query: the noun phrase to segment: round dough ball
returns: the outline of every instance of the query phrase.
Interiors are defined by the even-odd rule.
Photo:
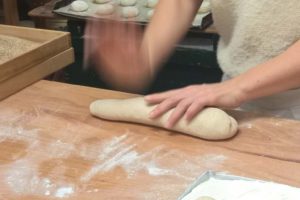
[[[120,0],[120,5],[123,6],[132,6],[136,5],[137,1],[138,0]]]
[[[149,8],[154,8],[158,2],[158,0],[147,0],[146,5],[145,6]]]
[[[70,6],[71,10],[75,12],[82,12],[88,10],[89,6],[85,1],[79,0],[75,0],[77,1],[73,1]]]
[[[204,197],[200,197],[195,200],[216,200],[212,198],[207,196],[202,196]]]
[[[154,11],[154,9],[152,9],[148,11],[147,14],[147,19],[149,20],[153,17]]]
[[[99,5],[96,10],[96,14],[101,16],[102,15],[110,15],[114,13],[114,9],[115,10],[113,5],[109,4],[105,4],[103,5]]]
[[[211,6],[209,1],[203,1],[201,6],[198,11],[198,13],[207,13],[211,11]]]
[[[94,0],[94,3],[98,4],[102,4],[110,2],[112,0]]]
[[[136,7],[124,7],[122,10],[122,17],[127,18],[131,18],[135,17],[139,15],[139,9]]]

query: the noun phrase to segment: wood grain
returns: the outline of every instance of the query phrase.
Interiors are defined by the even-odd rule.
[[[28,69],[27,70],[17,74],[12,78],[4,81],[0,83],[0,100],[5,98],[10,95],[13,94],[27,86],[55,72],[72,63],[73,63],[74,59],[74,52],[73,48],[71,48],[57,55],[50,58],[39,64]]]
[[[57,198],[70,199],[160,199],[172,200],[176,198],[200,175],[207,170],[225,171],[232,174],[273,181],[300,187],[300,143],[300,122],[289,120],[255,115],[248,113],[236,112],[232,113],[238,121],[240,130],[238,135],[230,140],[215,142],[207,141],[181,134],[147,126],[101,120],[90,116],[88,108],[89,104],[96,99],[109,98],[128,98],[136,95],[45,81],[41,81],[4,100],[0,104],[0,162],[0,199],[53,199]],[[63,194],[61,189],[71,189]],[[115,167],[113,161],[119,163]]]
[[[4,14],[4,20],[5,24],[12,25],[18,25],[19,21],[19,16],[18,11],[17,0],[2,0],[3,4]]]

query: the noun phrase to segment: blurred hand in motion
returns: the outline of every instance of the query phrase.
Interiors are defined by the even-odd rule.
[[[85,32],[85,57],[84,55],[85,65],[91,59],[102,79],[116,89],[131,92],[139,92],[145,89],[151,81],[152,77],[147,49],[142,47],[143,33],[139,25],[126,22],[120,22],[116,20],[100,21],[94,20],[90,20],[87,24]]]
[[[172,109],[174,109],[171,114],[169,118],[167,123],[166,128],[171,128],[184,116],[187,121],[191,121],[203,108],[209,106],[227,108],[233,108],[238,107],[242,102],[241,95],[237,89],[236,91],[236,84],[230,80],[225,82],[213,84],[194,85],[183,88],[146,96],[145,99],[149,104],[158,104],[152,112],[151,112],[149,117],[153,119],[157,118]]]

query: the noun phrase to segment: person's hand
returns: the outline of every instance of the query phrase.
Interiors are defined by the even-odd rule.
[[[181,119],[184,115],[187,121],[191,121],[203,108],[209,106],[227,108],[231,108],[238,107],[242,102],[241,94],[236,88],[238,87],[230,80],[225,82],[213,84],[194,85],[179,89],[172,90],[156,94],[149,95],[145,97],[146,102],[150,104],[158,104],[155,108],[150,114],[150,118],[154,119],[159,117],[168,111],[174,108],[174,109],[169,118],[166,127],[169,128],[173,127],[178,121],[180,119]]]
[[[106,22],[93,20],[88,22],[85,34],[85,61],[92,59],[93,63],[96,64],[96,68],[100,74],[102,79],[113,86],[114,88],[127,91],[136,92],[144,89],[149,83],[151,81],[152,75],[148,59],[147,50],[146,48],[142,48],[142,42],[143,32],[139,26],[133,23],[119,22],[116,20],[104,21]]]

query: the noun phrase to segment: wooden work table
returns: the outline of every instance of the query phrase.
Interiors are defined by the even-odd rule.
[[[236,112],[232,113],[239,123],[239,133],[236,137],[229,140],[216,142],[207,141],[157,128],[140,125],[105,121],[92,117],[89,113],[89,104],[96,99],[105,98],[123,98],[132,96],[128,94],[98,89],[46,81],[40,81],[32,85],[0,102],[0,199],[74,199],[83,200],[87,199],[120,200],[128,199],[155,200],[161,199],[173,200],[180,196],[191,183],[206,170],[226,171],[232,174],[273,181],[300,187],[300,122],[289,120],[255,116],[248,113]]]

